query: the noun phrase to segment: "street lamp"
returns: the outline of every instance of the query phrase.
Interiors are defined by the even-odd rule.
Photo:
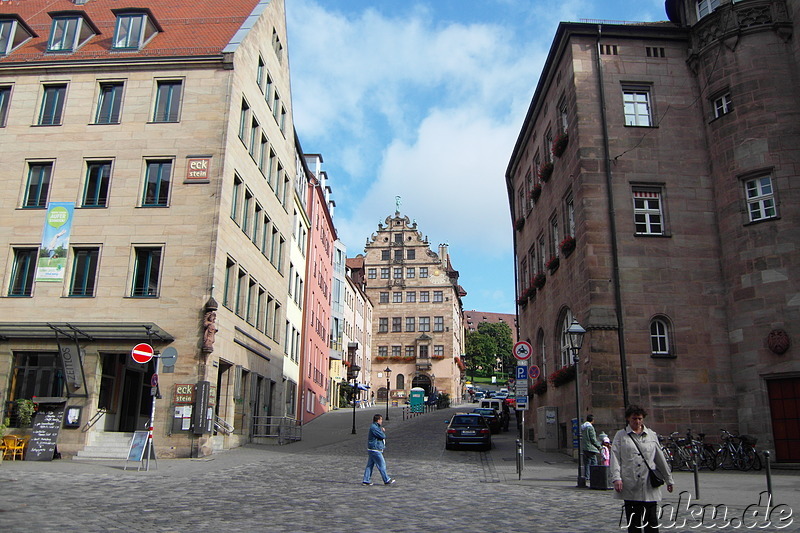
[[[353,407],[352,434],[355,435],[356,433],[356,397],[358,388],[357,387],[357,377],[360,370],[360,366],[353,364],[348,368],[348,378],[352,379],[353,381],[352,397]]]
[[[387,388],[386,395],[386,413],[385,420],[388,421],[389,419],[389,413],[390,391],[390,378],[391,370],[388,366],[384,371],[386,375],[387,383],[386,390]]]
[[[583,467],[582,435],[580,421],[581,417],[579,383],[579,367],[578,369],[579,358],[578,354],[583,342],[583,338],[586,331],[574,318],[572,322],[566,331],[566,341],[572,353],[575,370],[576,417],[578,444],[578,468],[577,487],[586,487],[586,479]]]

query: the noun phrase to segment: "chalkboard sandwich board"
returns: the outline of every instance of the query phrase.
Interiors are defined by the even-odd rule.
[[[56,452],[56,445],[64,415],[65,407],[63,404],[58,406],[44,405],[40,405],[40,409],[34,418],[31,437],[29,442],[27,451],[25,456],[25,460],[34,461],[49,461],[53,459]]]

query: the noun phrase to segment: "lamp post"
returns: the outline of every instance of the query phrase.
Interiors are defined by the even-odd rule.
[[[352,379],[353,381],[352,399],[353,405],[352,433],[354,436],[356,433],[356,398],[358,389],[357,386],[357,378],[360,368],[358,365],[352,364],[348,369],[348,377]]]
[[[386,413],[385,420],[388,421],[389,419],[389,414],[390,392],[390,378],[391,370],[388,366],[384,371],[386,375],[387,384],[386,389]]]
[[[586,479],[583,466],[582,434],[580,420],[581,416],[579,384],[579,367],[578,369],[579,358],[578,354],[583,342],[583,338],[586,331],[574,318],[572,322],[565,332],[568,345],[572,353],[575,370],[576,417],[578,444],[578,468],[577,487],[586,487]]]

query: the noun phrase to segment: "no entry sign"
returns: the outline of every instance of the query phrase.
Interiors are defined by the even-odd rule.
[[[135,346],[132,350],[131,355],[134,361],[138,363],[145,363],[149,362],[152,358],[154,354],[154,350],[152,346],[146,343],[140,343]]]

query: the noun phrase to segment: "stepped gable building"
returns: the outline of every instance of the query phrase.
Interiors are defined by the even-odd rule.
[[[800,182],[797,177],[800,151],[799,101],[793,88],[800,76],[800,46],[797,36],[800,2],[780,0],[666,0],[667,23],[560,23],[505,175],[514,233],[520,339],[531,342],[544,379],[532,390],[534,433],[540,447],[567,450],[571,447],[571,421],[576,415],[574,378],[581,393],[580,417],[593,412],[596,426],[608,432],[621,425],[624,405],[638,403],[649,411],[648,424],[663,434],[691,429],[715,439],[723,428],[756,436],[762,449],[774,449],[777,461],[800,461],[800,422],[795,414],[800,397],[800,328]],[[577,377],[571,378],[572,357],[563,333],[575,318],[586,330]]]
[[[288,241],[292,232],[292,176],[297,158],[293,130],[284,0],[251,0],[172,2],[149,0],[27,0],[0,2],[0,142],[3,159],[0,180],[6,193],[0,201],[0,268],[5,318],[0,320],[0,398],[12,425],[16,424],[15,400],[36,398],[42,409],[65,409],[84,431],[62,428],[57,442],[60,453],[99,456],[98,449],[110,449],[113,456],[125,458],[132,431],[146,428],[153,412],[153,440],[158,457],[200,456],[272,435],[296,394],[298,376],[285,375]],[[154,360],[141,364],[131,358],[132,347],[144,341],[164,356],[156,378]]]
[[[419,231],[416,223],[397,212],[386,219],[366,242],[365,254],[347,260],[356,284],[364,280],[366,294],[373,304],[371,367],[373,388],[377,387],[376,399],[386,401],[385,369],[390,368],[390,399],[399,403],[406,400],[412,387],[422,387],[428,395],[434,392],[444,392],[453,397],[461,397],[464,382],[462,300],[466,293],[458,283],[459,274],[452,266],[447,244],[439,244],[438,253],[431,250],[428,240]]]

